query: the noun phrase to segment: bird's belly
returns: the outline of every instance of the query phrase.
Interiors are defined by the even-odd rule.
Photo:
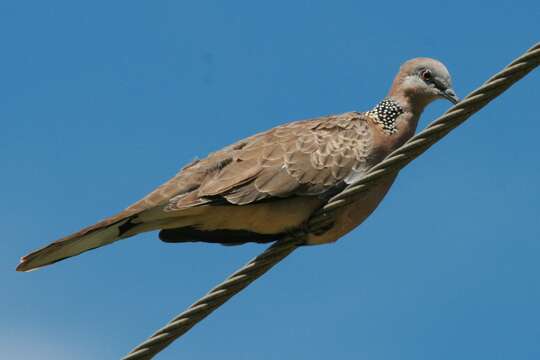
[[[171,229],[189,226],[202,231],[229,230],[242,230],[264,235],[273,234],[282,234],[303,226],[312,214],[324,204],[318,197],[298,197],[264,202],[248,205],[205,205],[185,211],[179,216],[172,216],[162,221],[150,224],[151,229]],[[392,178],[374,187],[362,194],[352,203],[336,211],[334,223],[331,228],[321,234],[308,234],[307,243],[313,245],[333,242],[352,230],[359,225],[374,211],[389,189],[394,179]]]
[[[298,227],[302,225],[316,209],[322,205],[321,200],[316,197],[299,197],[286,199],[270,201],[251,205],[208,206],[208,210],[198,216],[196,227],[199,229],[208,231],[220,229],[237,230],[245,230],[261,234],[280,234]]]
[[[373,212],[384,197],[392,184],[395,178],[392,178],[377,185],[376,185],[365,193],[362,194],[353,202],[336,211],[333,226],[328,230],[320,235],[312,234],[308,234],[307,243],[310,245],[314,245],[328,243],[335,241],[358,226]]]

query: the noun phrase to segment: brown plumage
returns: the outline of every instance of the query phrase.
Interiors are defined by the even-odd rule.
[[[161,230],[159,237],[168,242],[199,241],[235,244],[251,241],[266,242],[274,240],[304,224],[312,213],[332,195],[363,175],[367,170],[412,136],[422,110],[430,101],[441,97],[456,100],[446,68],[436,60],[421,58],[405,63],[398,74],[388,97],[371,111],[366,113],[352,112],[282,125],[240,141],[186,166],[173,178],[142,199],[118,214],[53,243],[22,258],[17,270],[28,271],[144,231]],[[307,242],[313,244],[334,241],[363,221],[378,206],[394,179],[381,184],[337,213],[336,221],[329,230],[321,234],[309,234]]]

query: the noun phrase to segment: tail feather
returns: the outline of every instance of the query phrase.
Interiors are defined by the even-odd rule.
[[[160,229],[188,226],[197,221],[196,215],[202,210],[196,209],[185,210],[182,214],[176,213],[168,218],[159,208],[144,210],[133,208],[129,208],[120,213],[54,242],[23,257],[15,270],[24,272],[34,270],[82,253],[140,233]]]
[[[24,272],[37,269],[44,266],[49,265],[67,258],[78,255],[86,251],[112,243],[122,238],[123,233],[122,228],[129,224],[131,217],[121,217],[121,219],[114,217],[86,228],[78,232],[58,240],[21,258],[21,261],[15,270]],[[114,219],[118,221],[110,221]]]

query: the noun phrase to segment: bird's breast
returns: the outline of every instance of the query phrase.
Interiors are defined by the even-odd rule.
[[[337,210],[334,214],[334,222],[331,228],[322,234],[309,234],[307,241],[308,245],[314,245],[334,242],[361,224],[376,208],[385,196],[392,184],[395,178],[395,176],[390,179],[384,180],[370,189],[366,192],[361,194],[351,203]]]

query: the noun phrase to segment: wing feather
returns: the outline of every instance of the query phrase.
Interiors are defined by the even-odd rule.
[[[177,177],[176,182],[188,179],[187,183],[199,183],[188,191],[193,192],[189,197],[182,193],[170,199],[167,210],[172,211],[208,202],[199,199],[220,199],[235,205],[244,205],[267,199],[304,195],[319,195],[332,190],[350,178],[361,176],[368,167],[368,155],[373,145],[372,134],[365,114],[352,112],[339,115],[292,123],[280,126],[239,142],[211,155],[207,158],[199,161],[186,168]]]

